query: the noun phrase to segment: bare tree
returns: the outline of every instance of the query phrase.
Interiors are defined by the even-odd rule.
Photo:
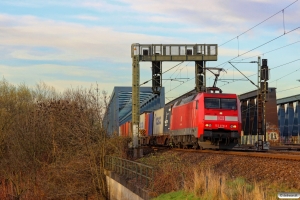
[[[106,180],[104,173],[104,159],[106,155],[111,154],[125,156],[122,148],[126,146],[124,140],[118,137],[108,137],[105,128],[102,124],[102,117],[107,105],[107,94],[103,91],[99,96],[99,90],[94,88],[86,89],[71,89],[59,94],[52,88],[40,82],[35,89],[31,90],[24,85],[14,86],[3,80],[0,84],[0,188],[0,199],[79,199],[85,198],[108,199],[108,194]]]

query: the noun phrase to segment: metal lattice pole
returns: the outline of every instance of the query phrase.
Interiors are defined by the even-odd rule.
[[[139,93],[140,88],[140,78],[139,59],[139,54],[138,52],[136,53],[138,54],[133,56],[132,73],[132,114],[133,134],[133,148],[137,148],[139,144],[138,145],[139,129],[139,124],[140,104]],[[139,51],[136,49],[135,49],[135,51]],[[138,47],[133,47],[136,48],[137,48]]]

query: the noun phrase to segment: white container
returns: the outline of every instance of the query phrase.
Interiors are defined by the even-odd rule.
[[[145,129],[145,115],[147,114],[144,113],[140,115],[140,118],[139,129]]]
[[[161,109],[154,111],[153,126],[153,133],[154,137],[156,135],[163,135],[164,119],[164,108],[161,108]]]

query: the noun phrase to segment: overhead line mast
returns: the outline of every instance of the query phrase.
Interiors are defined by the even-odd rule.
[[[244,62],[228,62],[250,82],[255,86],[257,87],[257,139],[257,146],[258,150],[262,150],[268,146],[266,139],[266,95],[268,92],[268,87],[269,73],[269,69],[267,65],[267,59],[262,59],[262,66],[261,63],[261,59],[262,58],[258,57],[258,61]],[[257,85],[252,81],[232,64],[233,63],[257,63],[258,67],[258,73]],[[262,138],[263,135],[263,140]],[[251,140],[252,142],[252,137]]]

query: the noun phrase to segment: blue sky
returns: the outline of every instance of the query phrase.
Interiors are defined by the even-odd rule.
[[[258,56],[268,59],[268,64],[271,69],[271,78],[269,82],[269,87],[277,87],[277,98],[289,96],[300,93],[300,60],[300,1],[290,0],[283,1],[277,0],[212,0],[208,1],[200,0],[149,0],[108,0],[59,0],[44,1],[30,0],[26,1],[8,0],[1,0],[0,5],[0,74],[10,82],[17,85],[23,83],[31,87],[42,81],[60,91],[70,88],[87,88],[98,83],[100,89],[111,93],[114,86],[131,86],[131,65],[130,48],[132,43],[149,44],[216,44],[220,45],[232,39],[233,40],[219,47],[218,61],[206,63],[210,67],[222,67],[227,71],[220,74],[220,79],[227,79],[217,83],[224,92],[241,94],[256,89],[249,81],[233,81],[242,77],[228,62],[229,60],[238,61],[256,61]],[[167,101],[194,88],[194,62],[185,62],[163,75],[163,79],[185,78],[177,81],[162,81],[166,91]],[[256,83],[257,64],[235,63],[236,67]],[[141,62],[141,83],[151,78],[151,63]],[[163,62],[163,72],[174,66],[179,62]],[[274,16],[246,33],[242,33],[273,15]],[[207,83],[212,86],[213,76],[207,75]],[[260,47],[255,48],[269,41],[270,42]],[[144,86],[151,86],[150,82]],[[287,9],[282,9],[291,4]],[[179,81],[185,80],[185,83]]]

